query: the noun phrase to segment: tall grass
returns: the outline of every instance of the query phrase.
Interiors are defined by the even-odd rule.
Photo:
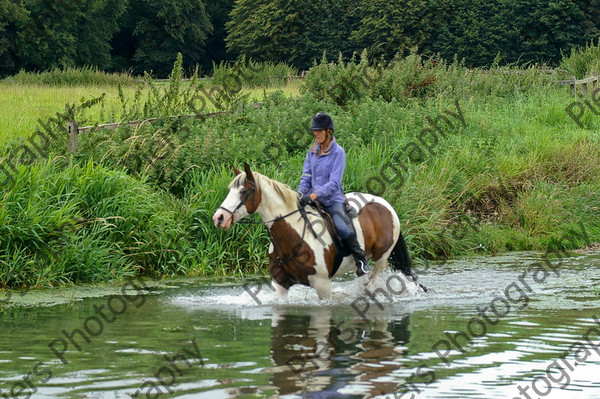
[[[244,88],[239,92],[231,92],[226,97],[218,95],[224,89],[212,80],[202,80],[195,76],[189,81],[181,81],[183,71],[181,67],[176,67],[169,83],[155,82],[148,76],[145,82],[125,82],[116,75],[113,82],[89,84],[83,78],[80,85],[57,84],[43,83],[54,81],[46,78],[51,73],[25,73],[0,81],[0,148],[10,145],[17,147],[27,140],[39,127],[39,121],[45,121],[55,116],[57,112],[64,112],[66,103],[76,105],[80,102],[105,95],[105,100],[98,105],[85,111],[77,121],[80,126],[172,115],[213,112],[222,109],[234,108],[242,102],[257,102],[262,100],[266,93],[276,89],[282,91],[288,97],[297,96],[299,81],[292,81],[270,88]],[[254,65],[254,70],[260,70],[260,66]],[[59,132],[61,136],[65,134],[66,129]],[[64,73],[57,70],[56,75]]]
[[[347,151],[347,167],[343,183],[346,191],[372,191],[372,177],[382,177],[388,182],[380,192],[397,210],[412,256],[438,259],[477,252],[494,253],[507,250],[576,248],[587,244],[583,238],[560,240],[568,231],[579,231],[583,222],[591,241],[600,241],[600,224],[597,215],[600,204],[600,135],[596,127],[600,117],[589,112],[582,130],[564,111],[573,100],[567,88],[552,84],[554,78],[534,66],[519,74],[514,69],[494,67],[488,70],[469,70],[458,63],[435,63],[413,54],[390,65],[380,87],[367,87],[342,101],[313,93],[310,84],[328,84],[326,76],[336,79],[338,67],[353,75],[361,62],[319,65],[303,95],[293,99],[276,92],[264,96],[264,107],[206,119],[164,120],[152,125],[89,133],[80,137],[80,149],[71,166],[53,164],[22,167],[13,188],[0,188],[0,283],[14,286],[75,281],[94,281],[141,273],[149,275],[243,275],[266,271],[268,238],[263,226],[237,225],[227,233],[213,227],[211,215],[227,194],[227,185],[233,177],[231,166],[248,162],[256,170],[296,188],[311,136],[307,128],[312,114],[325,110],[335,118],[335,138]],[[423,131],[432,127],[430,121],[450,110],[456,114],[456,100],[464,116],[465,125],[450,117],[454,126],[441,125],[442,133],[430,152],[420,144],[419,154],[410,152],[411,145],[424,138]],[[162,107],[173,112],[186,105],[184,90],[176,81],[153,96],[153,108],[160,113]],[[153,146],[164,138],[172,144],[171,151],[157,157]],[[416,87],[413,83],[428,76],[436,76],[427,86]],[[53,155],[66,155],[59,147]]]
[[[29,72],[22,70],[17,74],[4,79],[5,82],[27,84],[40,84],[54,86],[76,86],[80,85],[93,86],[106,86],[131,85],[135,83],[135,77],[127,73],[108,73],[100,70],[96,67],[92,66],[86,66],[75,68],[71,67],[59,68],[55,68],[47,71]]]

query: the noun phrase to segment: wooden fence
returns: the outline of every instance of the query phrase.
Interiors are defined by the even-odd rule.
[[[300,79],[304,79],[305,75],[301,74],[302,75],[284,76],[267,76],[264,78],[271,79],[284,79],[290,81],[288,80]],[[171,80],[167,78],[165,79],[152,79],[152,82],[168,82]],[[205,80],[209,81],[213,79],[214,78],[208,77],[207,77],[196,78],[199,80]],[[136,79],[135,82],[138,82],[143,83],[147,81],[144,79]],[[191,78],[181,78],[180,81],[191,81]]]
[[[198,114],[180,115],[162,117],[143,119],[145,120],[127,121],[109,123],[91,126],[79,127],[76,121],[69,121],[66,127],[68,139],[67,140],[67,150],[72,154],[76,154],[78,147],[78,137],[80,133],[92,132],[104,129],[114,130],[121,126],[127,125],[134,127],[146,123],[152,123],[158,120],[170,119],[187,118],[203,119],[215,117],[234,112],[232,111],[220,111],[216,112]],[[262,107],[263,103],[252,103],[247,105],[244,107],[258,108]]]
[[[570,85],[573,94],[576,98],[578,90],[577,85],[581,86],[581,95],[586,96],[589,91],[589,87],[591,84],[591,90],[593,91],[597,89],[598,85],[599,76],[594,73],[591,77],[583,79],[577,80],[572,76],[569,80],[559,81],[556,83],[563,85]]]

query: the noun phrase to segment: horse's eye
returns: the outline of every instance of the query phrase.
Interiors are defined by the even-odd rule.
[[[240,193],[241,195],[245,195],[247,192],[247,190],[246,189],[242,189]]]

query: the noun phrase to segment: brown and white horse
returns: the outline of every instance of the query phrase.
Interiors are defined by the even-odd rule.
[[[217,227],[227,230],[236,222],[249,214],[258,213],[267,227],[272,241],[269,248],[270,268],[273,284],[281,298],[285,299],[291,286],[298,283],[314,287],[320,299],[331,299],[331,279],[354,270],[355,266],[352,256],[336,257],[336,250],[331,236],[324,230],[322,217],[307,207],[308,212],[300,212],[297,193],[286,185],[251,170],[245,163],[243,173],[234,168],[236,176],[229,186],[229,193],[213,216],[213,222]],[[406,245],[401,233],[399,219],[391,205],[383,198],[368,194],[358,193],[347,193],[348,203],[358,211],[358,217],[352,219],[357,236],[358,241],[366,252],[368,258],[372,257],[375,261],[374,270],[371,274],[371,280],[384,269],[388,261],[395,270],[399,270],[411,277],[411,263]],[[320,235],[314,234],[318,230]]]

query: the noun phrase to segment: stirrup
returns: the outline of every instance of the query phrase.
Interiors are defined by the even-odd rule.
[[[366,274],[370,271],[370,268],[368,264],[361,260],[358,260],[357,262],[356,269],[356,273],[357,277],[360,277]]]

